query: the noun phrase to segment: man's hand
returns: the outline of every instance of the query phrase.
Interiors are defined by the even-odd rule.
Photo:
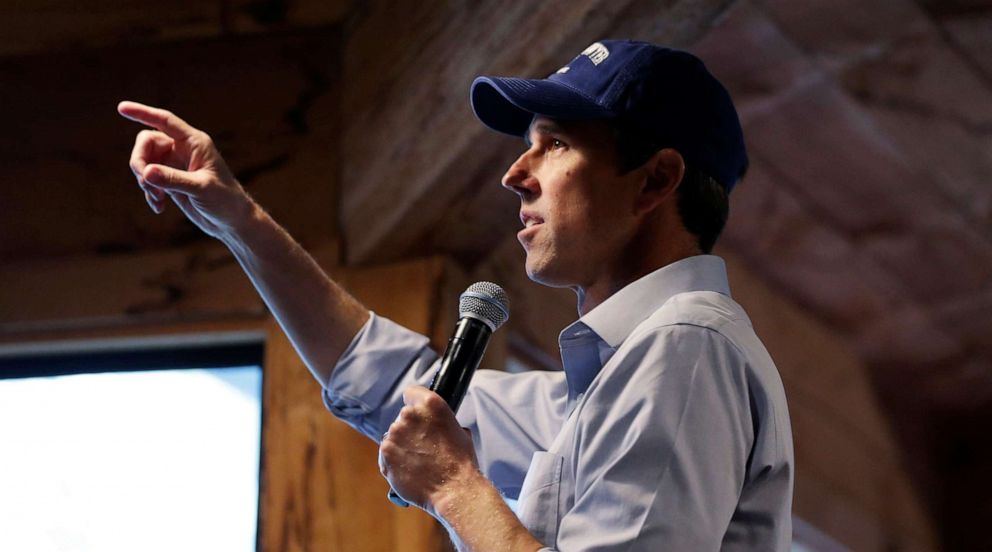
[[[180,118],[168,111],[125,100],[118,105],[118,112],[125,117],[153,128],[139,132],[130,159],[130,166],[149,205],[156,214],[164,210],[167,195],[194,224],[213,237],[221,238],[230,233],[239,220],[250,215],[253,203],[236,180],[207,134],[194,128]]]
[[[478,470],[472,439],[467,430],[460,427],[452,411],[439,395],[421,386],[411,386],[404,391],[404,406],[384,437],[380,445],[379,463],[381,472],[395,491],[409,503],[414,504],[435,515],[437,504],[453,486],[465,485],[475,479],[482,477]]]
[[[471,436],[460,426],[451,410],[439,395],[421,386],[411,386],[404,391],[404,407],[382,440],[379,458],[380,470],[397,493],[409,503],[417,505],[438,519],[447,527],[458,550],[472,552],[486,552],[497,549],[515,552],[533,552],[543,547],[526,529],[507,505],[500,494],[479,470]]]

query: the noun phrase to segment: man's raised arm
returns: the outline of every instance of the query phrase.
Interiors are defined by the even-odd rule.
[[[118,105],[118,112],[127,118],[151,127],[138,133],[129,163],[150,207],[156,213],[163,213],[168,198],[200,229],[224,243],[231,250],[313,374],[322,382],[326,382],[339,357],[369,317],[367,309],[326,275],[309,254],[247,194],[231,172],[209,136],[168,111],[125,100]]]

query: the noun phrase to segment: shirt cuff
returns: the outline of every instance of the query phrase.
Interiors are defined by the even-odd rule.
[[[398,414],[402,404],[402,391],[410,385],[427,383],[430,377],[430,369],[438,355],[431,349],[427,338],[372,312],[369,319],[342,354],[323,390],[323,402],[333,414],[377,442]]]

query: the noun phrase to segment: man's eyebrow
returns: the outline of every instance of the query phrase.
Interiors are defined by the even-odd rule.
[[[560,124],[554,121],[546,119],[543,119],[531,125],[524,137],[524,139],[528,146],[532,145],[532,141],[531,136],[535,133],[544,135],[555,134],[560,134],[566,132],[566,129]]]

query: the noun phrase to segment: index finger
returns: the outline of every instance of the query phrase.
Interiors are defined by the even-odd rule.
[[[180,118],[169,111],[135,102],[129,101],[121,101],[118,106],[118,112],[123,116],[131,120],[147,125],[163,132],[171,138],[179,140],[191,137],[197,130]]]

